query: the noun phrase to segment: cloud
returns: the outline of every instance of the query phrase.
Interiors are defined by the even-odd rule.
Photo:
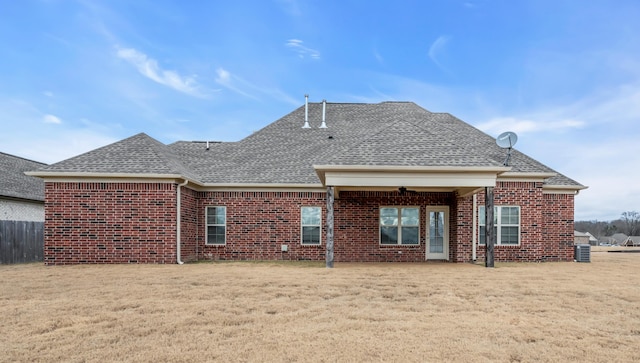
[[[201,88],[196,81],[195,76],[182,76],[175,71],[162,69],[154,59],[147,57],[147,55],[132,48],[120,48],[116,51],[118,57],[125,60],[137,68],[140,73],[146,77],[158,83],[169,87],[183,93],[198,97],[206,97]]]
[[[320,52],[314,49],[309,48],[303,45],[304,41],[297,39],[289,39],[285,45],[297,53],[299,58],[304,59],[305,57],[309,57],[313,59],[320,59]]]
[[[440,36],[432,43],[429,49],[428,54],[429,58],[443,71],[447,71],[443,65],[440,62],[438,58],[444,51],[446,46],[451,38],[448,36]]]
[[[43,116],[43,122],[45,123],[56,124],[60,124],[62,123],[61,119],[53,115],[47,114]]]
[[[300,104],[299,100],[293,98],[277,88],[263,87],[258,86],[238,76],[231,73],[225,69],[220,67],[216,70],[217,76],[215,80],[218,84],[232,91],[249,98],[260,101],[260,97],[255,94],[266,96],[280,100],[296,106]]]
[[[503,117],[498,117],[477,125],[478,128],[487,133],[492,134],[496,134],[507,130],[515,132],[520,134],[529,133],[549,131],[559,131],[571,129],[581,128],[585,126],[585,122],[579,120],[569,119],[554,120],[550,121],[533,118]]]

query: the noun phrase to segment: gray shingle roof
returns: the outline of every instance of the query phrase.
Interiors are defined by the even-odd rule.
[[[46,166],[46,164],[29,160],[0,152],[0,188],[0,196],[39,201],[44,201],[44,181],[39,178],[25,175],[24,171],[31,171]]]
[[[138,135],[42,169],[51,172],[151,173],[179,174],[204,184],[221,183],[239,183],[318,184],[319,180],[312,165],[434,166],[499,167],[504,162],[505,151],[497,146],[494,138],[447,113],[432,113],[411,102],[385,102],[376,104],[326,103],[326,128],[321,130],[322,103],[310,103],[308,112],[311,128],[303,129],[305,109],[304,105],[239,142],[211,143],[208,151],[204,142],[181,142],[165,145],[143,134]],[[555,171],[514,149],[510,164],[513,172],[551,173]],[[576,182],[560,174],[546,181],[555,185],[582,187]]]

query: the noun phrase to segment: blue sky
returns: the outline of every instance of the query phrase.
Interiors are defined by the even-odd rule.
[[[433,112],[448,112],[494,136],[510,129],[520,135],[516,148],[589,187],[576,197],[576,220],[612,220],[625,211],[640,210],[640,4],[637,0],[598,1],[527,0],[335,1],[303,0],[218,1],[118,0],[0,0],[0,151],[47,163],[57,162],[143,131],[164,143],[185,140],[237,141],[304,104],[304,93],[314,102],[353,102],[412,101]]]

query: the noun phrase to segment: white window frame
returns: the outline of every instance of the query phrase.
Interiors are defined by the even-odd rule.
[[[519,246],[521,243],[521,207],[517,205],[502,205],[498,206],[494,206],[494,225],[496,236],[496,244],[502,246]],[[485,206],[483,205],[478,206],[478,245],[485,245],[483,229],[482,227],[485,227]],[[517,243],[502,243],[502,227],[517,227],[518,232],[517,233],[518,239]],[[518,212],[518,219],[517,224],[507,223],[502,223],[502,213],[504,208],[517,208]]]
[[[379,246],[420,246],[420,239],[421,229],[420,222],[421,208],[418,206],[380,206],[378,215],[379,233]],[[382,231],[383,227],[389,227],[382,224],[381,215],[382,209],[397,209],[397,224],[396,226],[398,230],[397,239],[397,244],[386,243],[382,243]],[[401,219],[403,209],[418,209],[418,219],[416,225],[402,225],[402,217]],[[402,244],[402,231],[403,227],[412,228],[417,228],[418,233],[417,236],[417,243],[413,244]]]
[[[226,245],[227,241],[227,228],[226,224],[227,218],[227,210],[226,206],[205,206],[205,236],[206,240],[204,244],[214,246],[222,246]],[[209,227],[211,226],[220,227],[224,227],[224,243],[215,243],[209,241]],[[209,224],[209,212],[210,208],[223,209],[224,211],[224,223],[222,224],[217,223]]]
[[[322,245],[322,207],[318,206],[302,206],[300,209],[300,235],[301,245],[316,246]],[[320,218],[318,224],[303,224],[303,210],[308,208],[309,209],[313,208],[314,209],[319,209],[320,213]],[[304,227],[318,227],[319,232],[318,239],[318,243],[310,243],[304,241]]]

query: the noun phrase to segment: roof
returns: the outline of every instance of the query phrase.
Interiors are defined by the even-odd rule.
[[[12,155],[0,152],[0,170],[3,170],[0,174],[0,196],[4,197],[15,198],[38,201],[44,201],[44,182],[42,179],[25,175],[24,172],[34,170],[46,166],[46,164],[26,159]]]
[[[302,128],[306,114],[304,105],[244,139],[236,142],[218,142],[212,143],[198,142],[180,141],[166,146],[143,133],[127,139],[41,169],[37,173],[51,175],[58,173],[177,174],[202,184],[296,184],[319,185],[319,180],[313,165],[391,166],[398,167],[464,167],[495,168],[503,166],[505,151],[496,145],[494,138],[447,113],[432,113],[412,102],[384,102],[375,104],[353,103],[326,103],[326,128],[321,128],[323,103],[309,103],[308,112],[309,128]],[[548,184],[583,189],[582,185],[514,149],[509,166],[514,173],[544,173],[554,176],[546,180]]]

